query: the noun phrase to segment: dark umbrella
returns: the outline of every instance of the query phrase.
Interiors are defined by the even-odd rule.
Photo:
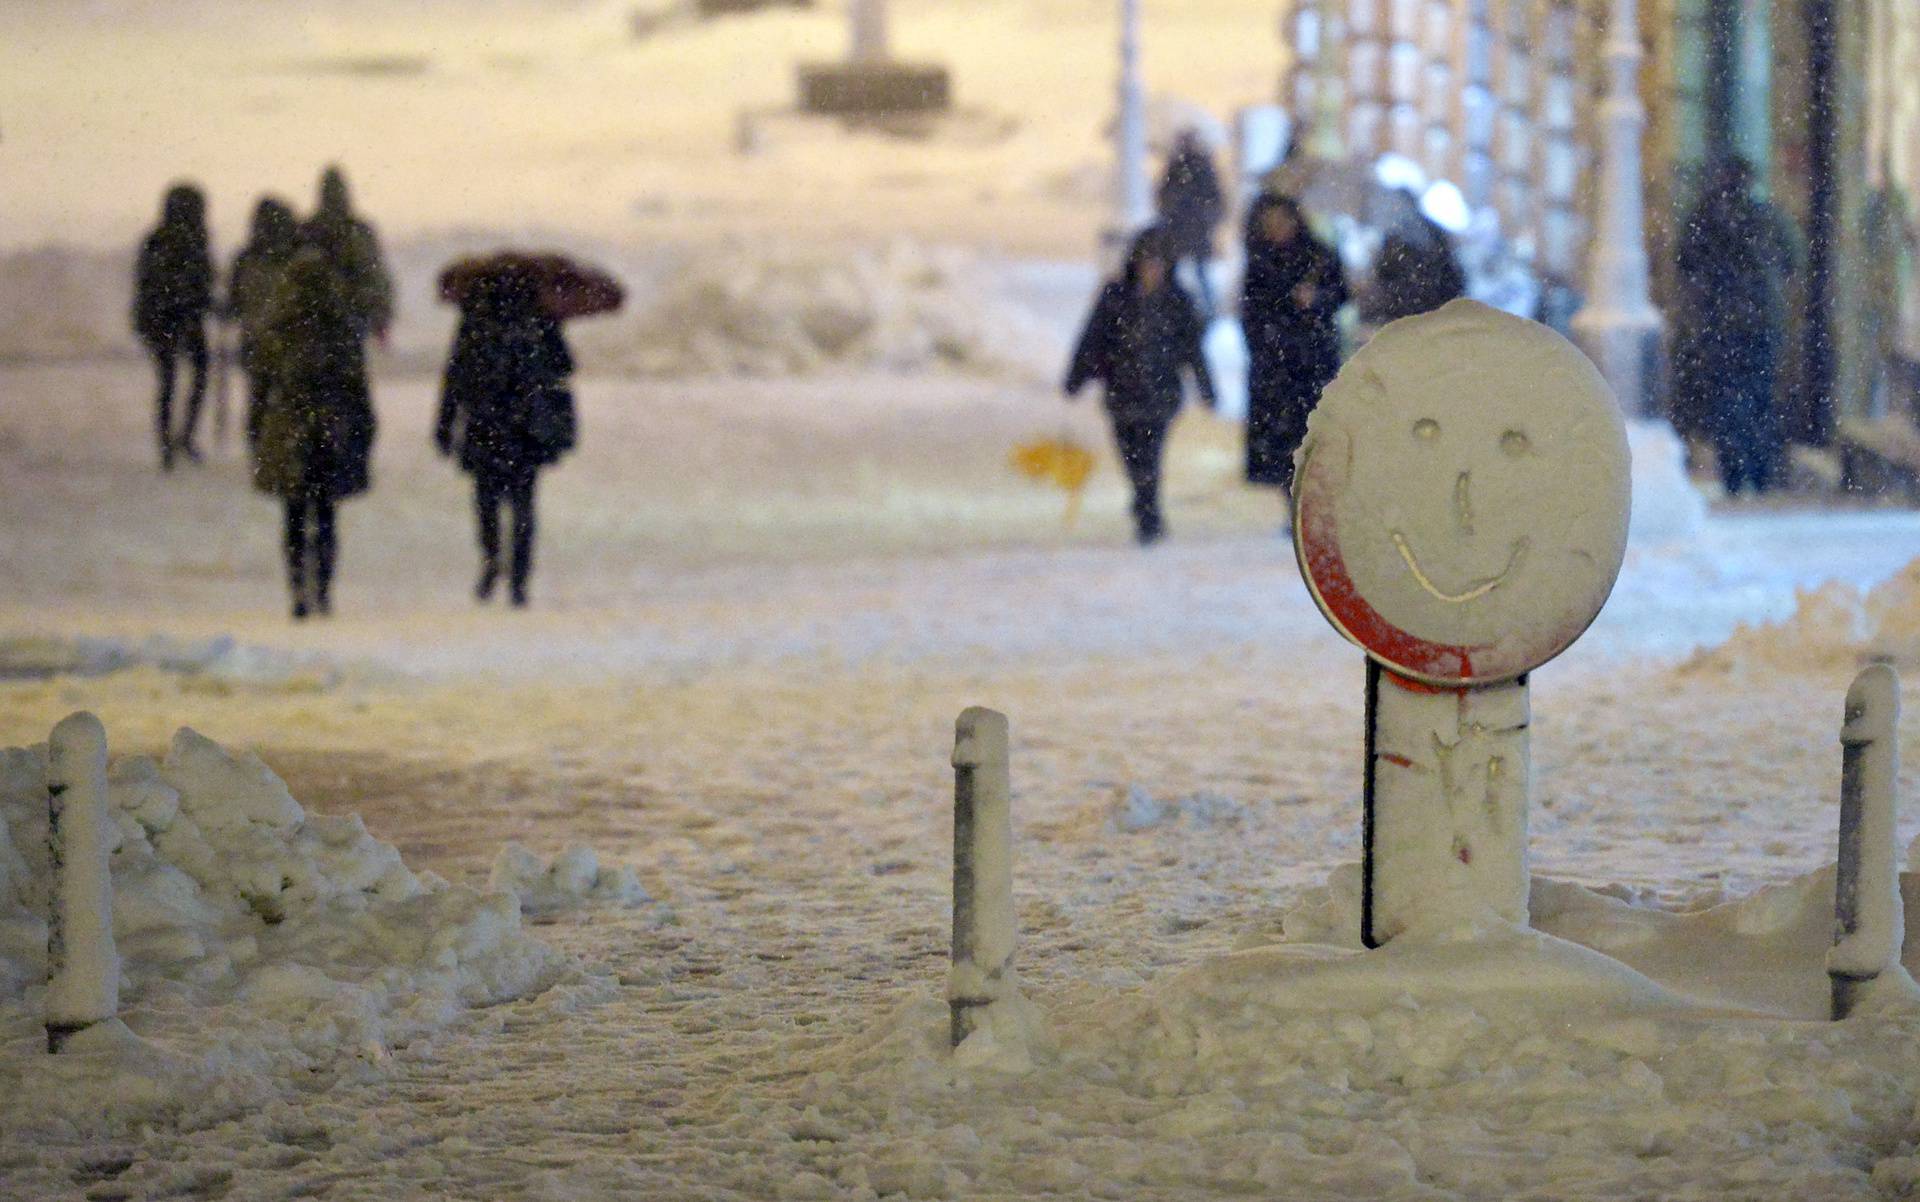
[[[468,257],[449,264],[439,275],[439,290],[442,301],[464,306],[469,295],[482,281],[507,271],[530,274],[537,282],[542,308],[556,321],[617,312],[624,300],[624,289],[609,273],[581,264],[561,254],[505,251],[489,255]]]

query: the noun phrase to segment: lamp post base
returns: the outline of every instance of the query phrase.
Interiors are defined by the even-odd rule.
[[[952,104],[950,73],[944,66],[883,61],[802,65],[799,69],[799,108],[803,112],[819,115],[857,117],[926,114],[950,111]]]

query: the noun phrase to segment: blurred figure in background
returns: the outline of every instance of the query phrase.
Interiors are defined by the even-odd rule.
[[[144,239],[136,264],[132,326],[152,357],[158,378],[156,422],[162,469],[170,472],[176,452],[196,461],[201,457],[195,442],[198,419],[206,391],[208,360],[206,319],[214,304],[214,283],[203,192],[192,184],[176,184],[166,193],[160,224]],[[184,420],[175,431],[172,415],[177,361],[184,359],[192,371]]]
[[[1798,237],[1790,222],[1771,205],[1752,196],[1753,172],[1746,160],[1735,158],[1719,162],[1710,172],[1700,201],[1688,216],[1678,242],[1677,260],[1682,296],[1678,344],[1684,359],[1680,405],[1684,424],[1703,431],[1714,445],[1723,483],[1730,497],[1749,486],[1758,493],[1772,487],[1783,439],[1773,401],[1778,360],[1785,324],[1785,283],[1798,261]]]
[[[1208,273],[1213,254],[1216,230],[1225,217],[1225,200],[1215,165],[1198,131],[1190,128],[1181,131],[1170,154],[1157,193],[1158,220],[1167,233],[1175,266],[1190,259],[1193,264],[1204,313],[1210,320],[1216,309]]]
[[[1400,318],[1433,311],[1450,301],[1466,295],[1467,281],[1450,234],[1411,190],[1390,192],[1389,201],[1395,212],[1384,224],[1387,229],[1360,300],[1360,317],[1366,324],[1378,326]],[[1447,196],[1437,185],[1428,191],[1427,196]]]
[[[1121,278],[1104,284],[1074,353],[1063,390],[1071,400],[1089,381],[1101,381],[1119,455],[1134,492],[1132,511],[1138,543],[1149,546],[1165,535],[1159,501],[1160,478],[1167,433],[1183,402],[1182,367],[1191,373],[1202,397],[1212,406],[1215,395],[1201,345],[1205,327],[1189,295],[1173,280],[1174,254],[1166,231],[1157,225],[1141,233],[1132,244]]]
[[[1305,434],[1307,418],[1340,365],[1341,337],[1336,315],[1350,297],[1344,269],[1336,252],[1311,234],[1300,206],[1292,197],[1263,195],[1253,202],[1246,225],[1246,261],[1240,315],[1249,354],[1249,404],[1246,428],[1246,479],[1251,484],[1277,487],[1290,494],[1295,452]]]
[[[1864,296],[1862,341],[1872,355],[1870,417],[1883,417],[1891,413],[1907,414],[1913,379],[1911,363],[1906,357],[1905,318],[1912,309],[1917,242],[1905,191],[1897,181],[1894,170],[1883,154],[1877,174],[1879,182],[1867,196],[1861,220],[1861,239],[1866,277]]]
[[[511,512],[510,602],[516,607],[526,606],[536,530],[535,493],[538,471],[574,447],[577,424],[573,401],[566,384],[574,365],[558,322],[543,309],[537,278],[529,269],[505,269],[479,281],[467,295],[445,374],[434,442],[443,456],[457,453],[461,467],[473,477],[482,565],[475,595],[483,602],[491,597],[500,573],[500,511],[503,503]]]
[[[260,360],[259,343],[273,291],[298,248],[299,227],[291,206],[271,196],[260,199],[255,209],[249,240],[233,259],[224,316],[237,327],[239,363],[248,380],[247,441],[250,449],[257,443],[269,376]]]
[[[306,224],[305,232],[316,246],[324,252],[336,270],[358,337],[373,337],[384,342],[393,316],[393,289],[374,228],[353,212],[343,171],[337,166],[328,166],[321,176],[318,210]]]
[[[336,503],[367,490],[375,427],[358,312],[327,251],[306,236],[270,297],[255,351],[266,377],[266,396],[254,449],[255,486],[283,500],[285,549],[294,620],[330,613],[330,592],[337,561]]]

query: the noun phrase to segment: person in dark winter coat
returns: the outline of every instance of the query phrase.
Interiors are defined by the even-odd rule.
[[[306,224],[304,232],[326,253],[339,275],[355,328],[361,337],[384,339],[392,318],[393,288],[373,227],[353,212],[343,171],[337,166],[328,166],[322,174],[317,212]]]
[[[257,442],[269,378],[259,354],[260,338],[273,292],[299,245],[299,226],[291,207],[275,197],[263,197],[256,207],[249,241],[234,257],[229,277],[229,290],[224,316],[238,327],[239,362],[250,384],[246,430],[249,448]]]
[[[1246,262],[1240,314],[1249,354],[1249,406],[1246,430],[1246,479],[1252,484],[1291,489],[1295,453],[1305,434],[1307,418],[1327,383],[1338,373],[1342,338],[1335,318],[1350,297],[1345,272],[1336,252],[1311,234],[1298,203],[1290,197],[1265,195],[1254,201],[1246,224]]]
[[[176,452],[196,461],[201,457],[194,440],[206,388],[208,360],[206,318],[214,306],[214,281],[202,191],[192,184],[176,184],[166,193],[160,224],[145,238],[137,259],[132,324],[155,363],[158,379],[156,422],[162,470],[171,470]],[[184,359],[192,371],[184,421],[174,430],[172,414],[177,362]]]
[[[1370,281],[1361,301],[1361,319],[1371,325],[1382,325],[1399,318],[1427,313],[1467,294],[1467,280],[1448,231],[1418,209],[1418,200],[1407,194],[1408,212],[1385,236],[1373,264]]]
[[[1167,233],[1174,264],[1192,260],[1202,303],[1210,315],[1215,307],[1207,271],[1214,254],[1215,233],[1225,214],[1224,194],[1212,158],[1197,132],[1189,128],[1178,135],[1157,192],[1158,219]]]
[[[434,441],[443,455],[458,453],[459,463],[473,478],[482,567],[475,594],[484,602],[492,595],[500,572],[500,510],[503,503],[511,510],[512,553],[509,578],[511,603],[525,606],[535,538],[535,489],[538,472],[573,447],[576,433],[575,409],[566,384],[574,363],[557,322],[542,309],[537,281],[529,271],[503,270],[478,283],[468,295],[446,369]]]
[[[1121,278],[1104,285],[1074,352],[1063,390],[1070,399],[1091,381],[1101,381],[1119,455],[1135,494],[1132,507],[1138,541],[1146,546],[1165,534],[1159,502],[1160,475],[1167,433],[1183,402],[1181,370],[1188,370],[1205,402],[1214,405],[1214,392],[1202,348],[1204,327],[1191,299],[1173,279],[1173,253],[1164,229],[1152,227],[1134,240]]]
[[[1798,239],[1789,221],[1772,206],[1752,197],[1752,169],[1736,158],[1719,164],[1712,172],[1700,202],[1688,216],[1677,247],[1677,265],[1682,284],[1681,326],[1676,337],[1682,364],[1682,422],[1707,434],[1715,448],[1722,477],[1729,496],[1748,486],[1759,492],[1771,486],[1783,443],[1773,395],[1785,320],[1784,286],[1798,258]]]
[[[285,508],[285,548],[294,619],[330,612],[330,591],[337,560],[336,503],[368,490],[375,427],[362,338],[348,290],[325,250],[305,239],[271,295],[255,351],[267,377],[267,390],[254,451],[254,484],[283,500]]]

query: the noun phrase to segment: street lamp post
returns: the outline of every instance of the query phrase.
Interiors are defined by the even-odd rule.
[[[1120,0],[1119,70],[1117,84],[1118,110],[1115,131],[1114,213],[1103,240],[1112,254],[1122,252],[1127,241],[1154,219],[1147,172],[1148,157],[1145,90],[1140,67],[1140,0]]]
[[[889,56],[885,0],[852,0],[850,7],[851,33],[851,59],[858,63],[876,63],[888,61]]]
[[[1655,361],[1662,321],[1650,298],[1649,265],[1645,242],[1641,143],[1647,116],[1638,92],[1638,74],[1642,57],[1635,0],[1613,0],[1604,51],[1609,77],[1607,93],[1600,106],[1600,166],[1592,245],[1588,257],[1586,303],[1571,321],[1575,340],[1598,366],[1629,418],[1651,415]]]

